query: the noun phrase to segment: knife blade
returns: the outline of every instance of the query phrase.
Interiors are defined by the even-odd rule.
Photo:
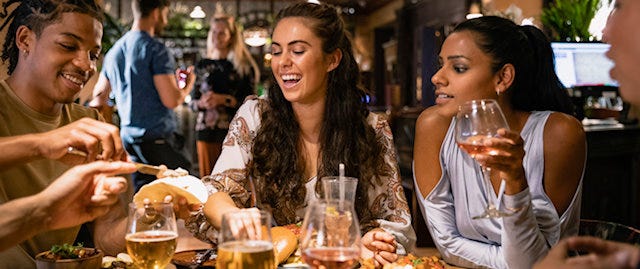
[[[134,163],[136,167],[138,172],[145,174],[151,175],[155,175],[159,177],[168,171],[170,172],[174,171],[166,168],[166,167],[150,165],[136,162],[131,162]],[[70,146],[67,150],[67,153],[79,156],[86,157],[89,155],[85,152]]]
[[[155,175],[159,177],[166,171],[169,171],[169,169],[162,167],[145,164],[134,162],[138,172],[145,174],[151,175]]]

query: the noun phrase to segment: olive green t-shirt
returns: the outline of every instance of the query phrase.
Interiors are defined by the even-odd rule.
[[[102,119],[97,110],[81,106],[77,104],[66,104],[62,107],[62,111],[59,115],[53,116],[40,113],[27,106],[11,89],[5,80],[0,80],[0,137],[16,136],[25,134],[47,132],[85,117],[96,119]],[[71,166],[69,166],[54,160],[43,159],[20,165],[13,166],[7,169],[0,170],[0,203],[27,196],[33,195],[41,191]],[[40,252],[47,250],[54,244],[73,243],[79,230],[80,226],[41,233],[10,249],[0,252],[0,269],[9,268],[35,268],[34,256]]]

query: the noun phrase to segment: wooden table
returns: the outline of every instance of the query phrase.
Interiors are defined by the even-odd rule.
[[[442,258],[437,248],[429,247],[425,247],[423,248],[416,248],[414,252],[415,252],[414,255],[421,257],[427,256],[428,257],[435,256],[439,258]],[[446,265],[445,268],[464,268],[451,265]]]
[[[192,236],[184,227],[182,221],[179,221],[178,226],[178,230],[179,236],[177,242],[177,247],[176,252],[185,251],[183,250],[203,249],[209,248],[212,246],[209,244],[201,241]],[[442,257],[436,248],[431,248],[428,247],[424,248],[416,248],[414,254],[419,257],[428,256],[436,256],[440,258]],[[461,267],[447,265],[446,268],[463,268]]]

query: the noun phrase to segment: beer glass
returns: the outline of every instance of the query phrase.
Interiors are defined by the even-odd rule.
[[[223,216],[218,241],[218,245],[216,265],[216,269],[275,269],[276,265],[275,254],[270,232],[271,220],[271,216],[269,212],[252,209],[245,209],[238,211],[225,213]]]
[[[147,269],[156,269],[165,268],[170,262],[176,248],[177,228],[175,216],[172,203],[130,203],[129,210],[126,239],[126,244],[127,252],[131,257],[136,268]]]

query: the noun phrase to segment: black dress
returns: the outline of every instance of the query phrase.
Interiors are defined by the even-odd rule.
[[[212,91],[219,94],[228,94],[234,96],[237,101],[239,106],[248,95],[254,94],[253,89],[252,75],[242,76],[235,70],[233,63],[225,59],[214,60],[210,59],[202,59],[197,63],[196,68],[197,79],[196,84],[191,94],[192,98],[192,108],[198,112],[196,127],[196,139],[200,141],[222,143],[229,128],[229,124],[238,109],[224,106],[220,106],[216,108],[207,110],[198,109],[195,103],[202,95],[208,91]]]

